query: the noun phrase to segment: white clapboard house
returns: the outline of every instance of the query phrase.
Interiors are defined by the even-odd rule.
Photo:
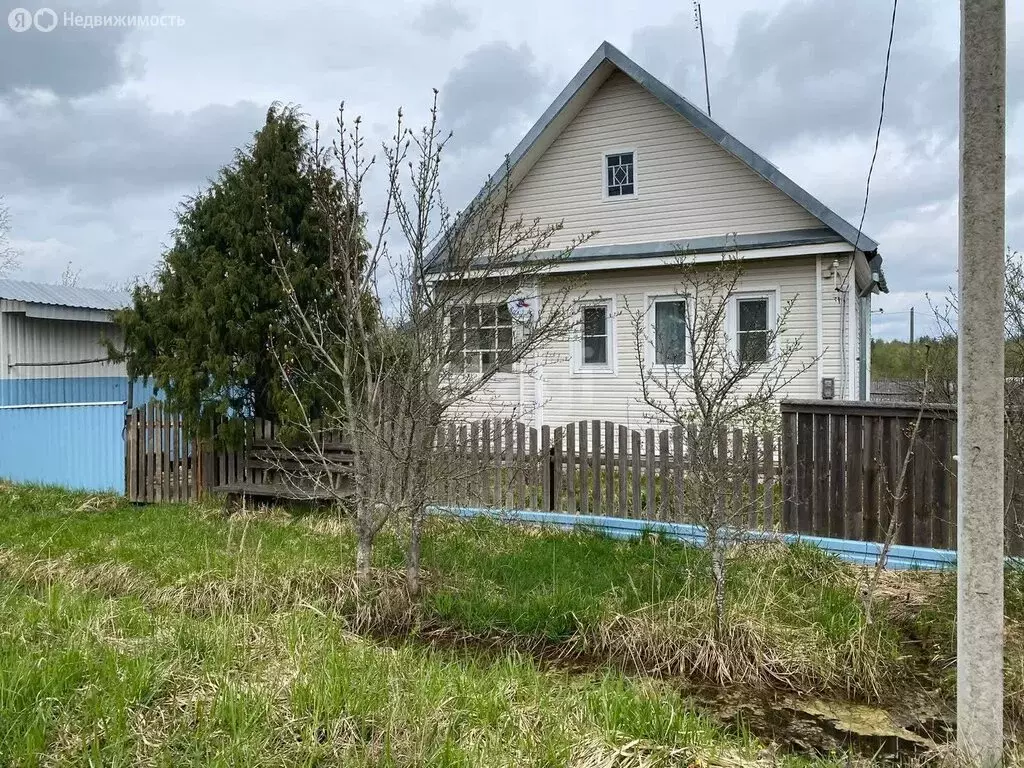
[[[786,332],[799,335],[804,363],[812,363],[782,394],[788,398],[867,399],[870,389],[870,315],[872,295],[886,290],[877,243],[818,200],[700,110],[607,42],[602,44],[534,125],[488,183],[509,190],[509,217],[565,223],[551,248],[565,247],[579,233],[597,231],[595,236],[552,267],[536,288],[540,302],[566,278],[579,283],[579,333],[568,336],[537,369],[516,369],[498,375],[480,397],[481,414],[504,410],[537,425],[596,419],[640,425],[651,416],[642,403],[633,321],[623,313],[623,307],[649,306],[652,335],[672,326],[672,314],[686,311],[686,296],[679,296],[678,253],[684,250],[695,262],[720,260],[724,251],[735,252],[745,261],[743,281],[729,308],[728,331],[735,338],[775,322],[780,307],[793,300]],[[465,350],[492,360],[516,321],[501,302],[462,321],[487,327],[467,330],[466,338],[491,339],[490,348]]]

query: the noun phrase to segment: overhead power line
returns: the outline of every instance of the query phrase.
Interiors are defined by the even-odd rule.
[[[694,20],[700,35],[703,64],[706,97],[707,113],[710,119],[711,115],[710,95],[707,60],[701,8],[699,0],[694,0]]]
[[[871,159],[866,180],[864,198],[855,241],[854,245],[855,251],[859,248],[859,241],[862,233],[870,196],[871,181],[879,149],[881,132],[884,120],[887,86],[889,75],[890,65],[898,3],[898,0],[893,0],[889,34],[885,57],[880,103],[880,108]],[[849,277],[850,272],[853,268],[854,260],[851,259],[844,283]]]

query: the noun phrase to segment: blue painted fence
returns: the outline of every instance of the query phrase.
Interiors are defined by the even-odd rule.
[[[703,528],[688,524],[588,515],[577,515],[521,510],[437,506],[433,511],[463,517],[487,517],[507,522],[519,522],[553,527],[566,530],[581,529],[616,538],[634,538],[653,533],[675,540],[699,546],[706,544],[707,535]],[[872,566],[877,563],[882,547],[881,543],[846,540],[808,535],[746,531],[738,533],[739,538],[749,541],[772,541],[788,543],[802,542],[816,546],[850,563]],[[894,544],[890,549],[885,566],[891,570],[955,568],[956,555],[954,551]]]
[[[18,482],[54,485],[83,490],[124,492],[125,444],[123,434],[125,415],[124,402],[75,404],[0,406],[0,478]]]

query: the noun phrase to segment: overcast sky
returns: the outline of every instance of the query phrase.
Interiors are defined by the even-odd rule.
[[[64,27],[15,33],[3,21],[15,5],[9,0],[0,20],[0,192],[12,212],[14,244],[22,251],[21,278],[56,282],[70,260],[86,285],[105,287],[151,273],[167,241],[179,200],[200,188],[262,124],[268,104],[276,100],[297,104],[329,126],[342,99],[378,136],[386,135],[399,105],[420,119],[438,87],[444,123],[456,132],[446,171],[447,194],[455,208],[462,205],[605,38],[693,102],[703,104],[700,44],[688,1],[521,0],[490,4],[461,0],[349,2],[186,1],[158,3],[142,0],[48,5],[58,14],[174,14],[182,23],[150,29]],[[705,0],[703,5],[713,116],[719,123],[853,223],[859,218],[878,111],[891,4],[886,0]],[[874,318],[876,336],[906,335],[909,306],[918,307],[918,332],[928,332],[926,292],[941,294],[956,281],[957,189],[958,1],[900,0],[884,127],[864,231],[880,242],[891,293],[875,303],[885,313]],[[1009,246],[1024,250],[1024,3],[1009,3],[1008,38],[1007,238]],[[20,6],[34,12],[42,6],[21,1]]]

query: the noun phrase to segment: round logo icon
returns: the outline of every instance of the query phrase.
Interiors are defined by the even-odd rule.
[[[44,7],[35,12],[33,19],[34,24],[37,29],[42,32],[47,32],[51,31],[57,26],[58,20],[56,12],[49,8]]]
[[[11,29],[16,32],[22,32],[27,31],[33,27],[33,15],[31,11],[23,8],[16,8],[11,10],[8,16],[8,24]]]

